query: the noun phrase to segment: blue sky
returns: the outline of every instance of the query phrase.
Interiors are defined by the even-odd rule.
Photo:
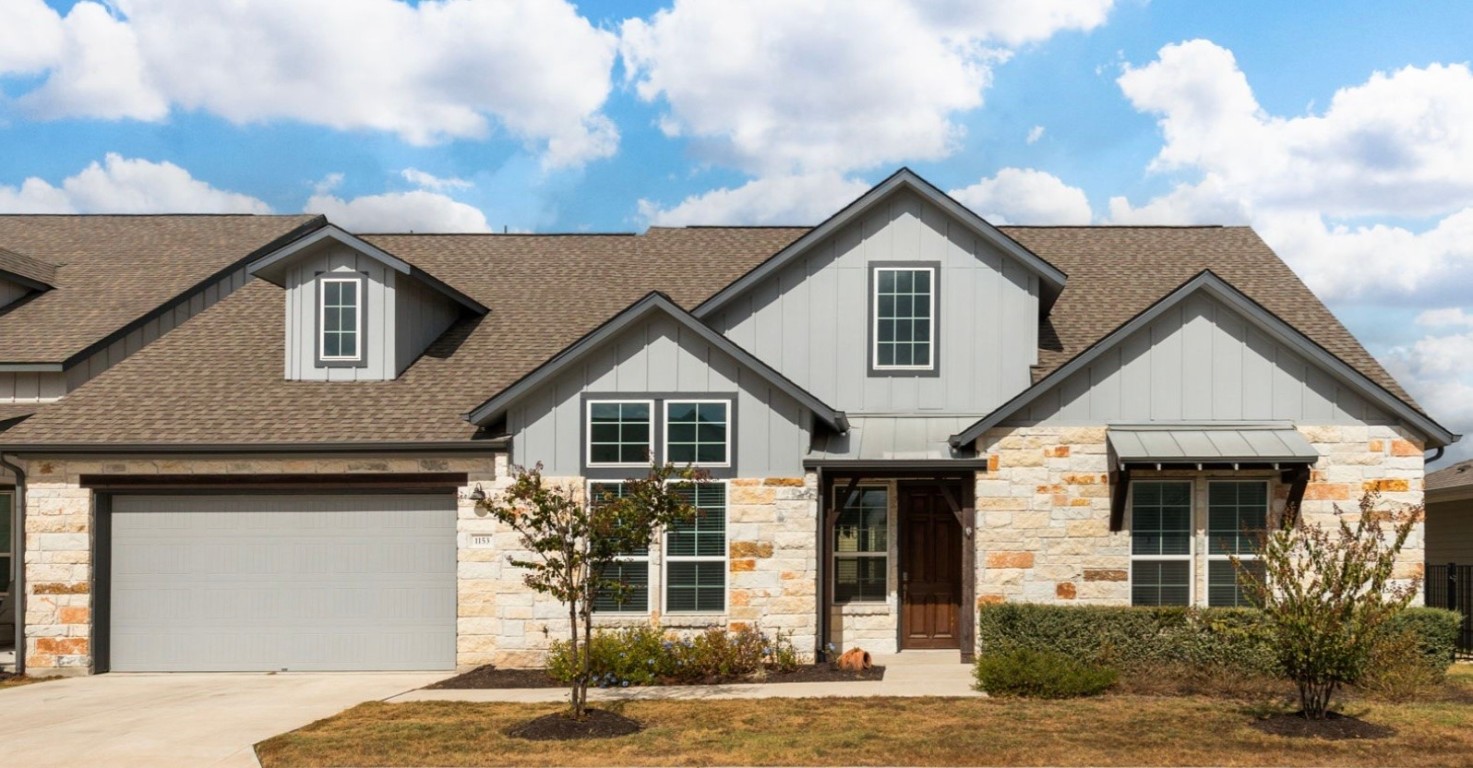
[[[399,3],[394,0],[115,0],[109,3],[0,0],[0,211],[318,211],[358,231],[419,230],[638,231],[653,223],[813,223],[901,165],[910,166],[992,220],[1015,223],[1246,223],[1254,226],[1436,417],[1458,430],[1473,431],[1473,46],[1473,4],[1462,2],[1146,2],[1142,0],[937,0],[919,5],[893,0],[591,2],[575,5],[558,0]]]

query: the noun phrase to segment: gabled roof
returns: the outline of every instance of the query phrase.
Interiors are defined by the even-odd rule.
[[[1473,460],[1467,460],[1427,474],[1425,478],[1424,488],[1430,500],[1435,500],[1440,497],[1458,496],[1465,493],[1473,495]]]
[[[1403,400],[1390,392],[1271,312],[1210,270],[1206,269],[1103,337],[1069,361],[1054,368],[1039,381],[951,439],[952,444],[958,446],[971,443],[1074,373],[1078,372],[1137,332],[1147,327],[1165,312],[1198,292],[1210,294],[1248,319],[1275,340],[1314,362],[1371,402],[1394,414],[1428,436],[1434,447],[1456,441],[1459,436],[1443,427]]]
[[[538,388],[630,327],[657,313],[663,313],[698,335],[706,342],[756,373],[771,384],[814,413],[816,417],[832,428],[842,432],[849,429],[844,414],[832,408],[754,356],[694,317],[663,293],[652,292],[613,317],[468,413],[465,419],[483,427],[499,418],[512,403]]]
[[[248,273],[284,288],[286,268],[294,259],[317,246],[330,240],[346,246],[363,255],[380,262],[393,271],[410,276],[480,316],[489,311],[485,306],[426,272],[374,245],[330,223],[265,255],[248,265]]]
[[[185,297],[243,267],[260,253],[275,247],[277,239],[292,239],[326,221],[315,216],[191,215],[0,215],[0,246],[36,262],[53,265],[49,289],[0,311],[0,366],[27,365],[58,371],[87,357],[172,308]]]
[[[0,246],[0,277],[23,285],[33,290],[48,290],[55,287],[56,265],[44,262],[4,248]]]
[[[902,168],[817,226],[733,282],[727,285],[695,309],[693,313],[700,318],[707,317],[769,276],[780,270],[810,248],[857,218],[899,189],[911,190],[967,226],[978,236],[1018,261],[1038,275],[1044,284],[1044,307],[1064,288],[1066,274],[907,168]]]

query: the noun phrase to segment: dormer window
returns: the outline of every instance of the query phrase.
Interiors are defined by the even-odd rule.
[[[936,371],[936,304],[939,263],[912,263],[874,265],[871,274],[871,373],[886,375],[934,375]]]
[[[325,366],[342,365],[362,365],[366,362],[362,342],[362,330],[364,326],[364,278],[360,276],[337,277],[324,275],[319,280],[319,363]]]

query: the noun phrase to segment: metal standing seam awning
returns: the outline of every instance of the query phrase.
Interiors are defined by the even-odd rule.
[[[1205,467],[1263,467],[1281,471],[1283,480],[1290,484],[1289,509],[1298,508],[1309,478],[1309,468],[1321,455],[1292,424],[1281,422],[1250,424],[1169,424],[1113,425],[1107,429],[1107,440],[1113,461],[1112,472],[1113,490],[1111,514],[1111,530],[1121,530],[1132,468]]]
[[[985,458],[979,459],[973,452],[952,447],[948,438],[975,421],[975,417],[965,416],[914,417],[910,416],[849,416],[849,431],[842,434],[831,433],[818,436],[804,459],[805,468],[822,467],[864,469],[895,468],[929,469],[986,467]]]

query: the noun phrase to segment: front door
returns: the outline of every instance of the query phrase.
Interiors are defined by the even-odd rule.
[[[960,527],[945,498],[937,487],[933,486],[901,486],[899,503],[902,532],[901,563],[901,649],[959,649],[959,618],[961,614],[962,542]]]

